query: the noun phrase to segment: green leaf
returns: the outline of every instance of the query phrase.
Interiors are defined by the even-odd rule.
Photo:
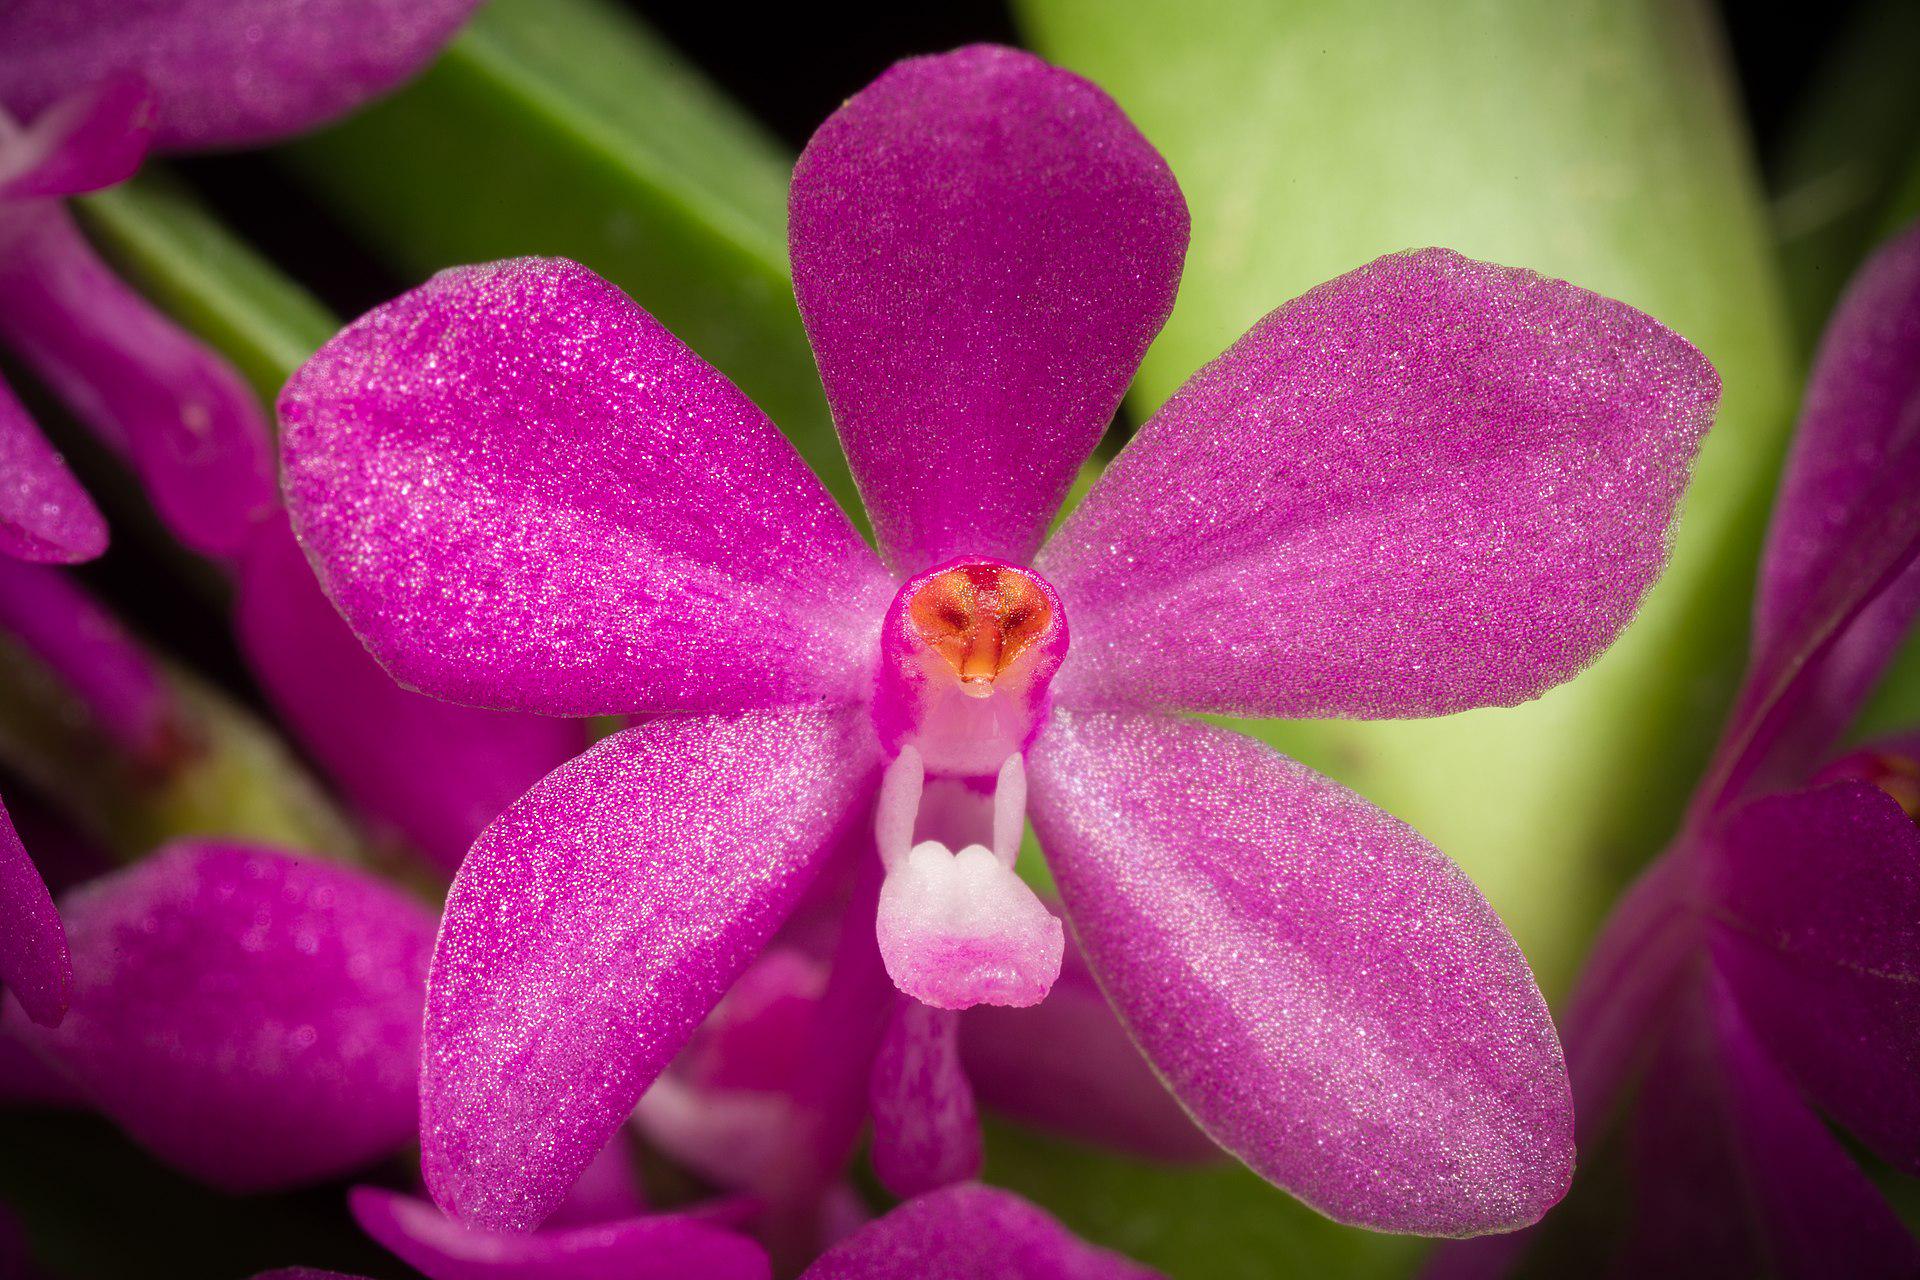
[[[793,301],[785,242],[785,197],[793,157],[650,33],[599,0],[494,0],[419,82],[341,125],[283,150],[286,160],[315,193],[400,269],[415,277],[454,264],[528,254],[572,257],[611,279],[754,397],[850,510],[859,509]]]

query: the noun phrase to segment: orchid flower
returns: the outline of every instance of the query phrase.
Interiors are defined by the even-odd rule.
[[[836,422],[880,544],[878,557],[748,398],[612,286],[570,261],[520,260],[448,271],[343,330],[294,376],[280,400],[285,492],[296,532],[341,614],[396,680],[461,703],[553,715],[650,714],[547,776],[479,836],[451,888],[429,985],[421,1095],[424,1174],[438,1204],[472,1226],[525,1231],[543,1219],[846,839],[870,843],[885,874],[866,928],[938,1055],[954,1009],[1040,1000],[1062,964],[1062,926],[1012,871],[1020,831],[1031,816],[1090,966],[1155,1069],[1208,1134],[1262,1175],[1334,1218],[1387,1230],[1466,1235],[1531,1223],[1565,1190],[1573,1123],[1559,1042],[1523,956],[1467,877],[1408,826],[1257,742],[1180,714],[1410,716],[1521,702],[1574,675],[1616,636],[1662,569],[1667,529],[1719,389],[1707,360],[1648,316],[1570,285],[1432,250],[1390,255],[1282,305],[1156,412],[1042,549],[1048,523],[1173,304],[1189,223],[1164,161],[1098,87],[1017,50],[979,47],[898,64],[829,118],[799,158],[789,204],[795,290]]]
[[[1830,1119],[1895,1168],[1920,1173],[1920,1003],[1920,789],[1920,737],[1900,737],[1821,762],[1854,718],[1920,606],[1920,271],[1920,225],[1881,248],[1861,269],[1830,320],[1816,360],[1761,566],[1749,673],[1680,836],[1625,897],[1599,938],[1572,1003],[1567,1042],[1584,1146],[1597,1145],[1622,1113],[1635,1197],[1630,1229],[1579,1246],[1590,1267],[1709,1276],[1910,1276],[1920,1272],[1920,1248],[1831,1130]],[[1444,1252],[1437,1273],[1464,1276],[1504,1271],[1527,1241],[1519,1237]]]

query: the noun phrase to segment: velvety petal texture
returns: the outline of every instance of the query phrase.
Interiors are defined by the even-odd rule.
[[[1615,1273],[1624,1276],[1669,1275],[1734,1280],[1766,1275],[1787,1280],[1819,1280],[1840,1276],[1888,1280],[1920,1274],[1920,1248],[1847,1152],[1805,1104],[1748,1030],[1728,993],[1708,979],[1684,1005],[1648,1074],[1633,1124],[1636,1208]]]
[[[1033,820],[1086,955],[1135,1039],[1202,1128],[1256,1171],[1332,1218],[1376,1229],[1462,1236],[1528,1225],[1564,1195],[1573,1166],[1573,1114],[1559,1042],[1523,955],[1469,879],[1411,828],[1262,744],[1214,727],[1155,716],[1060,712],[1029,755]]]
[[[0,630],[38,661],[76,702],[102,737],[146,765],[163,768],[182,740],[182,718],[152,657],[112,614],[61,570],[0,559]]]
[[[1105,430],[1144,352],[1171,310],[1188,239],[1187,207],[1168,166],[1106,94],[1093,84],[1017,49],[976,46],[896,63],[821,125],[798,161],[790,194],[790,236],[796,295],[849,460],[889,564],[907,575],[962,553],[1028,561],[1080,465]]]
[[[691,1280],[768,1280],[770,1269],[765,1251],[746,1237],[699,1219],[676,1215],[645,1216],[528,1234],[502,1234],[465,1228],[424,1200],[363,1186],[352,1191],[349,1202],[355,1218],[368,1234],[430,1280]]]
[[[359,811],[398,832],[419,851],[448,871],[455,869],[480,831],[525,790],[587,745],[579,722],[461,707],[403,689],[373,660],[332,607],[282,518],[260,520],[239,565],[234,626],[245,657],[278,713]]]
[[[1920,829],[1887,792],[1862,782],[1839,782],[1802,793],[1766,798],[1735,815],[1717,847],[1714,869],[1713,955],[1755,1036],[1818,1105],[1885,1159],[1910,1172],[1920,1172],[1920,940]]]
[[[979,1184],[963,1184],[907,1201],[826,1251],[803,1275],[803,1280],[1155,1280],[1159,1273],[1081,1241],[1042,1210],[1012,1193]]]
[[[34,1047],[81,1086],[91,1103],[166,1162],[224,1189],[250,1192],[297,1185],[343,1172],[406,1145],[414,1130],[420,1010],[435,922],[423,905],[380,880],[349,868],[263,848],[189,840],[66,895],[61,901],[77,977],[71,1008],[57,1030],[38,1032]]]
[[[872,1158],[876,1174],[889,1192],[904,1199],[978,1176],[984,1157],[973,1093],[960,1060],[958,1042],[960,1014],[901,996],[873,1067],[870,1090],[874,1130]]]
[[[1037,563],[1073,611],[1075,644],[1054,685],[1060,703],[1292,717],[1426,716],[1527,700],[1577,673],[1616,637],[1664,566],[1668,526],[1718,399],[1718,376],[1696,349],[1647,315],[1563,282],[1433,249],[1386,256],[1278,308],[1176,393],[1140,431],[1048,545]]]
[[[335,603],[374,655],[402,684],[463,703],[560,715],[729,709],[853,700],[869,679],[872,641],[892,590],[876,559],[791,446],[746,397],[611,284],[570,261],[523,259],[445,272],[345,329],[294,375],[280,401],[286,494],[295,529]]]
[[[61,397],[86,426],[133,467],[167,529],[192,550],[220,558],[237,551],[251,522],[275,503],[270,429],[249,387],[226,361],[163,315],[117,276],[86,242],[66,210],[54,201],[0,207],[0,339]]]
[[[25,129],[14,128],[0,108],[0,200],[64,197],[105,188],[130,177],[139,167],[150,145],[156,109],[151,89],[140,77],[121,74],[93,83],[47,108]]]
[[[108,530],[103,517],[70,472],[64,460],[45,439],[9,387],[0,378],[0,555],[36,563],[75,563],[95,558],[106,549]]]
[[[74,980],[65,933],[47,887],[21,841],[4,806],[0,804],[0,989],[11,993],[34,1022],[49,1026],[58,1025],[68,1008]]]
[[[170,150],[263,143],[317,126],[396,86],[424,67],[477,6],[479,0],[10,0],[0,11],[0,104],[18,116],[33,116],[63,96],[116,73],[136,73],[152,84],[157,103],[156,144]]]
[[[823,851],[871,790],[873,770],[862,714],[795,710],[655,720],[613,736],[544,779],[484,832],[462,866],[449,897],[430,984],[421,1086],[423,1167],[435,1201],[473,1226],[528,1230],[552,1211],[650,1083],[770,936],[805,888]]]

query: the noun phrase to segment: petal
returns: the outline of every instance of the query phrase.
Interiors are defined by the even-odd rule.
[[[155,120],[155,102],[150,88],[140,77],[122,74],[83,87],[50,106],[27,128],[9,133],[4,111],[0,111],[0,199],[23,199],[70,196],[106,188],[131,176],[139,167],[149,147]]]
[[[1278,308],[1186,384],[1145,425],[1045,549],[1038,563],[1074,616],[1075,646],[1054,685],[1061,703],[1202,710],[1261,716],[1420,717],[1529,699],[1577,673],[1614,640],[1664,566],[1668,526],[1718,396],[1718,377],[1698,351],[1643,313],[1562,282],[1432,249],[1387,256]]]
[[[982,1104],[1027,1124],[1095,1144],[1171,1162],[1217,1158],[1221,1150],[1199,1130],[1142,1056],[1099,989],[1081,953],[1069,937],[1060,977],[1043,1001],[1027,1009],[982,1006],[969,1010],[961,1020],[960,1043],[966,1074]]]
[[[61,570],[0,559],[0,630],[43,665],[89,716],[93,726],[114,744],[148,765],[164,766],[182,741],[184,717],[176,706],[153,659],[104,607]]]
[[[1910,1172],[1920,1172],[1920,831],[1895,800],[1877,787],[1851,780],[1757,802],[1733,816],[1718,847],[1713,888],[1717,904],[1712,952],[1756,1037],[1818,1105],[1884,1158]]]
[[[873,1067],[870,1090],[874,1129],[872,1160],[880,1183],[891,1193],[904,1199],[978,1176],[983,1160],[982,1139],[973,1094],[958,1054],[959,1014],[904,996],[896,998],[895,1011]]]
[[[609,283],[565,260],[524,259],[445,272],[345,329],[294,375],[281,399],[287,497],[296,529],[335,603],[374,655],[403,684],[459,702],[560,715],[700,710],[852,700],[871,678],[872,644],[892,589],[870,551],[785,439],[739,391]]]
[[[803,1273],[803,1280],[1154,1280],[1158,1273],[1078,1239],[1045,1212],[1010,1192],[977,1184],[962,1184],[910,1200],[833,1246]]]
[[[464,708],[403,689],[374,662],[327,600],[283,518],[260,520],[242,558],[236,587],[235,624],[242,651],[281,718],[359,811],[396,829],[418,850],[451,872],[482,829],[520,794],[587,744],[578,722]]]
[[[39,1033],[36,1045],[137,1141],[176,1167],[230,1191],[274,1190],[335,1175],[402,1146],[413,1129],[420,1009],[434,920],[415,900],[362,872],[257,847],[185,840],[122,872],[90,883],[61,901],[77,975],[71,1009],[58,1029]]]
[[[1165,162],[1100,88],[1019,50],[978,46],[896,64],[824,122],[797,164],[789,201],[795,291],[843,443],[887,560],[905,575],[961,554],[1028,561],[1076,473],[1110,420],[1148,345],[1171,311],[1188,237],[1187,207]]]
[[[1565,1193],[1573,1162],[1571,1101],[1561,1051],[1545,1006],[1517,946],[1470,880],[1409,827],[1262,744],[1210,726],[1146,715],[1058,713],[1030,755],[1034,822],[1087,957],[1138,1044],[1204,1130],[1261,1174],[1335,1220],[1387,1230],[1454,1236],[1517,1228],[1535,1220]]]
[[[290,1267],[257,1274],[251,1280],[370,1280],[366,1277],[307,1267]]]
[[[1624,1274],[1739,1278],[1908,1277],[1920,1273],[1920,1250],[1854,1161],[1801,1101],[1746,1028],[1727,993],[1714,987],[1701,993],[1663,1045],[1646,1079],[1634,1125],[1637,1214],[1617,1273]]]
[[[731,717],[663,718],[614,735],[549,776],[502,814],[475,843],[452,887],[430,981],[422,1083],[423,1167],[434,1199],[471,1225],[527,1231],[553,1210],[661,1069],[768,939],[805,888],[819,857],[873,784],[862,712],[762,711]]]
[[[465,1228],[425,1201],[369,1187],[358,1187],[349,1196],[354,1217],[369,1235],[431,1280],[633,1280],[766,1280],[771,1273],[765,1253],[748,1238],[698,1219],[673,1215],[633,1217],[595,1225],[525,1234],[499,1234]]]
[[[238,548],[251,521],[274,504],[270,430],[249,388],[230,365],[147,303],[114,274],[83,239],[69,214],[54,202],[0,209],[0,336],[98,437],[129,460],[168,530],[193,551],[225,557]]]
[[[68,469],[67,464],[42,435],[4,380],[0,380],[0,555],[37,563],[75,563],[95,558],[105,550],[109,534],[104,519]]]
[[[1063,925],[1004,861],[983,845],[970,845],[955,853],[934,840],[918,844],[887,872],[876,921],[878,943],[890,976],[902,993],[942,1009],[959,1010],[982,1004],[1029,1006],[1043,999],[1059,972],[1064,943]]]
[[[67,93],[117,72],[136,72],[152,84],[159,107],[156,144],[167,150],[258,144],[310,129],[392,89],[424,67],[476,7],[478,0],[157,0],[130,7],[122,0],[11,0],[0,12],[0,103],[17,115],[33,116]]]
[[[545,1223],[547,1228],[583,1226],[639,1216],[647,1212],[648,1203],[624,1128],[595,1156],[562,1203]],[[439,1210],[433,1209],[434,1216],[439,1217]]]
[[[17,833],[4,806],[0,804],[0,922],[0,987],[12,993],[34,1022],[55,1027],[65,1015],[72,994],[74,975],[62,922],[44,882]]]

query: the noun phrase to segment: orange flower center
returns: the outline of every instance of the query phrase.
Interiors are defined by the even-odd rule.
[[[1010,568],[973,564],[944,571],[923,584],[908,602],[908,616],[916,635],[952,667],[966,693],[979,698],[991,695],[996,676],[1007,670],[1023,651],[1049,631],[1052,611],[1043,593],[1028,576]]]

